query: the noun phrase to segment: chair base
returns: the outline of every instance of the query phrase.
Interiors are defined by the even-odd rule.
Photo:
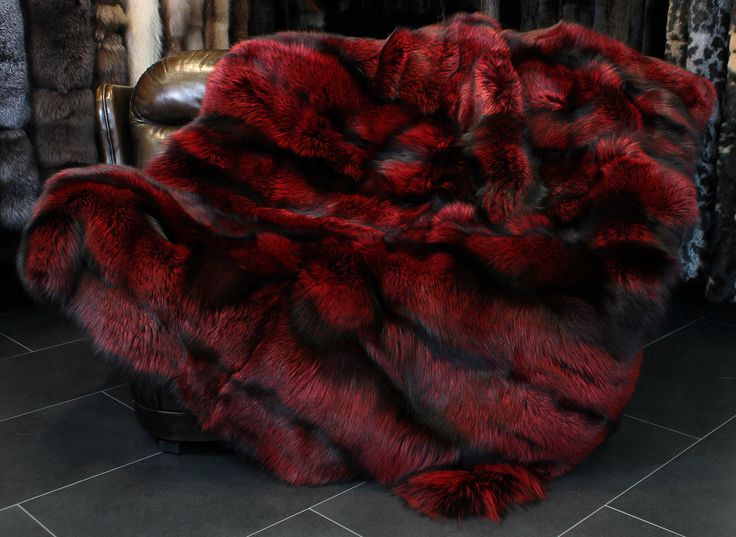
[[[187,443],[217,442],[221,440],[213,434],[201,429],[193,414],[186,412],[175,412],[149,408],[134,401],[135,414],[139,423],[144,430],[159,441],[159,446],[163,452],[179,454],[182,452],[182,444]]]

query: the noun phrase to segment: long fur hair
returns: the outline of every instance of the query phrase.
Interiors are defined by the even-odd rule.
[[[164,32],[165,38],[164,55],[167,56],[179,53],[185,50],[185,42],[192,17],[192,0],[163,0],[161,4],[164,21]]]
[[[249,26],[250,7],[249,0],[232,0],[230,6],[230,39],[233,44],[248,38],[249,34],[248,24]]]
[[[318,484],[368,477],[393,489],[410,506],[431,516],[484,516],[498,521],[506,507],[541,499],[546,482],[578,465],[614,428],[635,387],[645,341],[664,314],[670,288],[678,277],[678,243],[699,217],[693,178],[700,136],[716,100],[714,88],[703,79],[578,25],[564,24],[529,33],[502,31],[494,20],[477,14],[416,30],[398,29],[385,40],[291,33],[243,41],[220,60],[209,77],[199,117],[170,138],[166,149],[143,170],[108,166],[64,171],[49,182],[25,235],[19,258],[20,273],[33,296],[57,302],[84,327],[97,348],[140,374],[174,383],[202,424],[291,484]]]
[[[128,51],[128,73],[130,84],[134,85],[149,66],[162,58],[162,44],[163,30],[158,3],[150,0],[128,0],[128,27],[126,35]]]
[[[204,44],[205,48],[210,49],[225,49],[229,48],[230,0],[205,0],[205,21]]]
[[[23,14],[18,0],[8,0],[0,4],[0,128],[7,129],[16,129],[24,127],[30,119],[30,112],[28,76],[24,37]]]
[[[27,0],[29,56],[34,88],[43,88],[66,92],[76,88],[90,88],[92,85],[95,61],[95,46],[93,34],[93,17],[91,0],[76,0],[72,2],[60,2],[56,0]]]
[[[51,170],[67,166],[94,164],[98,156],[95,141],[94,96],[91,89],[76,89],[64,94],[52,90],[42,89],[34,90],[33,95],[34,123],[34,141],[39,161],[44,168]]]
[[[20,230],[29,219],[31,208],[37,197],[40,189],[39,178],[34,159],[32,146],[24,130],[20,129],[13,130],[0,130],[0,227],[12,230]]]
[[[125,45],[125,35],[128,24],[128,17],[125,11],[126,4],[125,0],[99,0],[96,6],[96,17],[97,23],[95,33],[97,44],[97,81],[118,84],[124,84],[128,83],[127,62],[127,49]]]

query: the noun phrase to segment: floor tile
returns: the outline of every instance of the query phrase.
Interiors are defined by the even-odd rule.
[[[256,534],[261,537],[347,537],[356,535],[347,530],[319,515],[310,511],[307,511]]]
[[[11,508],[0,512],[0,535],[8,537],[49,537],[49,535],[39,524],[34,521],[18,507]]]
[[[28,350],[0,333],[0,359],[8,357],[17,355],[23,353],[28,352]]]
[[[0,300],[0,315],[11,313],[31,306],[32,302],[27,296],[18,280],[16,272],[15,265],[11,263],[0,263],[0,282],[2,282],[2,300]]]
[[[604,508],[566,534],[565,537],[674,537],[673,533],[655,526],[618,512],[612,509]]]
[[[733,512],[736,505],[736,460],[734,449],[736,445],[736,418],[706,438],[613,503],[613,506],[666,527],[690,537],[733,537],[736,533],[736,517]]]
[[[94,353],[86,342],[82,341],[5,359],[0,361],[0,420],[62,402],[106,388],[118,386],[123,383],[127,377],[106,363],[104,359]]]
[[[703,320],[647,347],[639,383],[631,402],[626,410],[627,414],[640,418],[696,436],[702,436],[736,413],[736,331],[725,325]]]
[[[366,537],[383,537],[389,535],[439,537],[461,536],[467,537],[492,535],[496,537],[555,537],[630,486],[693,442],[686,437],[631,420],[624,419],[619,430],[586,461],[570,474],[550,483],[547,498],[538,504],[515,510],[508,514],[499,527],[490,520],[469,519],[459,527],[456,521],[433,521],[406,508],[401,501],[384,490],[367,484],[318,506],[317,510]]]
[[[157,446],[149,436],[141,430],[130,410],[102,394],[98,394],[0,423],[0,508],[4,507],[157,452]]]
[[[717,307],[704,299],[704,292],[699,286],[689,285],[684,285],[674,290],[670,306],[664,323],[650,340],[653,341],[713,312]]]
[[[70,321],[64,318],[57,312],[39,307],[24,310],[6,315],[0,316],[0,333],[3,333],[22,344],[34,350],[40,349],[81,338],[81,331]]]
[[[715,321],[732,325],[736,328],[736,304],[727,304],[721,306],[717,308],[710,318]]]
[[[320,487],[292,487],[276,480],[239,457],[213,449],[196,453],[189,450],[180,456],[164,454],[24,504],[27,509],[40,519],[60,537],[140,537],[144,535],[160,537],[224,537],[243,536],[268,526],[346,489],[350,485],[339,485]]]
[[[105,392],[126,405],[132,407],[134,403],[129,384],[128,384],[111,389],[105,390]]]

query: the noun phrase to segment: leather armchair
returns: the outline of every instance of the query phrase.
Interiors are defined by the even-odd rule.
[[[159,61],[146,71],[134,87],[110,84],[98,86],[96,97],[97,127],[102,163],[128,165],[142,168],[163,146],[164,140],[195,117],[201,105],[205,83],[215,64],[228,51],[214,50],[185,52]],[[162,450],[179,454],[182,442],[209,441],[217,440],[214,436],[201,430],[192,414],[180,403],[175,387],[138,380],[131,384],[137,418],[142,427],[159,440]]]
[[[96,102],[98,135],[102,162],[110,164],[123,164],[142,168],[162,147],[163,141],[174,132],[189,122],[197,115],[204,92],[205,83],[215,64],[228,51],[220,50],[187,51],[164,59],[149,67],[134,87],[109,84],[103,84],[97,88]]]

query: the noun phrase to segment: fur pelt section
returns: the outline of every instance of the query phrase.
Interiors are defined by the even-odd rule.
[[[321,30],[324,25],[324,12],[322,6],[315,0],[249,0],[250,13],[248,22],[250,35],[263,35],[282,30]]]
[[[205,48],[203,31],[204,11],[204,0],[163,0],[161,5],[164,18],[165,42],[165,56],[176,54],[184,50],[199,50]],[[227,48],[228,44],[223,42],[223,48]]]
[[[177,54],[185,50],[185,42],[192,14],[192,0],[162,0],[161,5],[164,22],[164,36],[165,40],[164,55],[167,56]]]
[[[678,241],[698,218],[693,176],[700,135],[716,99],[712,86],[702,79],[578,25],[566,24],[526,34],[500,30],[494,20],[476,14],[414,31],[399,28],[386,41],[291,33],[242,42],[219,62],[208,80],[199,118],[171,137],[167,149],[143,170],[107,166],[65,171],[48,182],[24,238],[18,267],[32,296],[54,301],[81,324],[97,348],[141,374],[174,383],[200,422],[291,484],[316,484],[366,477],[391,487],[412,507],[432,516],[480,515],[497,520],[508,506],[540,499],[546,481],[571,469],[607,437],[633,392],[641,362],[641,347],[663,315],[670,285],[676,280]]]
[[[29,219],[31,208],[39,192],[39,178],[33,156],[33,149],[24,129],[15,130],[0,130],[0,227],[12,230],[20,230]]]
[[[126,34],[128,53],[128,69],[129,83],[134,86],[140,77],[150,66],[161,58],[163,47],[163,31],[158,2],[149,0],[127,0],[128,6],[127,12],[128,16],[128,26]]]
[[[77,0],[70,2],[55,0],[25,0],[28,25],[29,60],[34,88],[53,89],[64,93],[76,88],[88,88],[92,86],[95,60],[95,46],[93,34],[93,17],[91,0]]]
[[[24,127],[30,119],[30,112],[28,78],[24,38],[23,14],[18,0],[5,0],[0,5],[0,129],[18,129]]]
[[[229,26],[230,0],[205,0],[205,20],[204,45],[206,49],[225,49],[229,48]]]
[[[199,50],[204,48],[204,0],[191,0],[192,4],[191,13],[192,11],[192,16],[186,38],[186,50]]]
[[[64,166],[91,164],[97,162],[97,150],[95,140],[94,97],[91,89],[80,89],[64,94],[51,90],[42,89],[33,91],[34,140],[39,162],[43,168],[52,169]]]
[[[118,84],[126,84],[128,80],[127,65],[127,50],[125,44],[125,34],[128,23],[128,18],[125,12],[126,2],[122,0],[99,0],[96,6],[96,17],[97,23],[95,33],[97,45],[97,81]]]
[[[231,43],[237,43],[249,37],[248,29],[250,12],[249,0],[232,0],[230,4],[230,37]]]

